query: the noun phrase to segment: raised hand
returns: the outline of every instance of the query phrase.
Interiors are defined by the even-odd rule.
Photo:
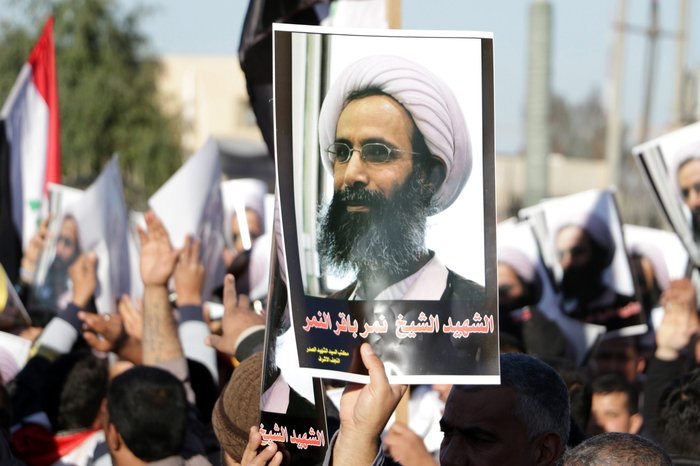
[[[396,421],[391,427],[386,435],[383,439],[385,450],[391,457],[403,466],[437,466],[436,461],[427,450],[423,442],[423,439],[414,432],[406,425]]]
[[[265,317],[258,314],[251,309],[249,298],[245,295],[238,296],[235,289],[235,280],[232,274],[227,274],[224,283],[224,314],[222,320],[222,335],[211,335],[207,337],[206,343],[219,351],[231,356],[235,355],[236,344],[241,334],[247,329],[253,326],[265,324]]]
[[[25,251],[21,261],[20,277],[23,282],[27,284],[32,284],[36,270],[37,261],[41,252],[45,246],[48,233],[49,218],[47,218],[42,220],[37,231],[31,239]]]
[[[73,285],[73,303],[83,310],[87,305],[95,292],[97,285],[97,275],[96,271],[97,261],[97,255],[93,252],[87,252],[80,255],[68,269],[69,276]]]
[[[83,323],[83,336],[85,340],[92,348],[102,352],[107,352],[116,351],[123,338],[122,334],[124,330],[122,324],[122,320],[118,314],[111,314],[101,315],[85,312],[79,312],[78,317]]]
[[[185,244],[179,256],[174,275],[178,307],[186,305],[202,305],[202,292],[205,276],[205,270],[200,258],[200,241],[188,234],[185,239]]]
[[[249,434],[249,440],[242,456],[240,466],[263,466],[267,465],[272,466],[278,466],[282,464],[283,456],[281,452],[277,451],[277,445],[273,443],[265,448],[259,454],[257,451],[262,442],[262,437],[259,432],[257,427],[251,427]]]
[[[143,317],[142,304],[138,300],[135,304],[128,295],[123,295],[119,301],[118,310],[120,316],[125,330],[128,335],[138,341],[141,341],[143,336]]]
[[[661,324],[656,332],[656,338],[657,348],[654,355],[659,359],[669,361],[677,358],[680,351],[688,345],[692,336],[697,333],[700,328],[700,322],[696,308],[696,298],[695,289],[690,279],[672,280],[668,287],[661,297],[661,303],[665,311]]]
[[[140,268],[141,276],[145,286],[166,286],[169,279],[173,273],[178,255],[178,251],[174,250],[170,242],[168,234],[163,224],[153,212],[149,211],[145,215],[147,230],[137,229],[140,239],[141,245]]]
[[[382,362],[368,343],[363,343],[360,349],[362,361],[369,373],[370,383],[366,385],[355,384],[351,383],[347,385],[341,399],[340,408],[340,431],[333,453],[333,465],[362,465],[371,464],[379,449],[379,437],[389,419],[407,388],[405,385],[390,385]]]

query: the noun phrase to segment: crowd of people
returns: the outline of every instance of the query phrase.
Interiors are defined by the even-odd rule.
[[[47,322],[44,304],[38,308],[36,325],[16,332],[34,341],[30,358],[19,371],[3,370],[0,394],[1,464],[53,465],[161,464],[283,464],[284,458],[275,445],[262,449],[258,426],[262,364],[262,340],[241,345],[249,331],[265,324],[246,295],[236,293],[235,277],[228,274],[223,285],[224,314],[221,320],[208,321],[202,298],[205,271],[201,261],[199,240],[188,235],[181,250],[174,250],[162,222],[150,211],[146,216],[147,229],[140,231],[140,272],[144,287],[142,302],[123,296],[112,314],[96,314],[93,300],[97,286],[95,253],[79,251],[70,218],[62,222],[55,260],[68,272],[69,284],[60,284],[68,303]],[[330,442],[325,461],[329,464],[400,464],[405,465],[506,464],[700,464],[700,392],[697,363],[700,353],[696,287],[691,279],[669,280],[653,305],[664,310],[662,321],[643,335],[627,336],[618,332],[603,336],[582,365],[567,357],[565,336],[537,309],[538,291],[533,289],[532,274],[506,250],[499,261],[501,326],[500,386],[390,386],[382,361],[369,344],[361,346],[361,358],[371,377],[368,385],[347,384],[339,405],[340,426]],[[49,236],[45,222],[31,241],[22,262],[24,275],[17,287],[24,299],[36,288],[25,282]],[[411,397],[408,424],[389,419],[407,390]],[[236,275],[245,277],[244,266],[238,265]],[[234,256],[246,252],[240,249],[226,253]],[[175,299],[167,286],[172,278]]]
[[[620,251],[606,223],[591,215],[581,221],[561,224],[552,238],[562,276],[552,282],[561,299],[552,301],[563,316],[584,324],[603,324],[603,331],[582,357],[571,350],[575,344],[542,302],[544,282],[533,259],[515,248],[498,251],[499,339],[460,348],[448,336],[430,345],[435,353],[419,355],[447,374],[500,373],[500,385],[391,385],[383,359],[394,346],[364,342],[358,352],[370,378],[367,384],[346,383],[331,422],[324,465],[489,465],[700,464],[700,326],[697,285],[692,277],[670,280],[640,258],[631,261],[641,294],[622,295],[602,278]],[[274,465],[287,464],[291,459],[276,442],[265,446],[259,427],[266,318],[260,313],[268,278],[285,272],[256,269],[255,244],[264,231],[261,215],[251,208],[228,220],[231,247],[221,258],[229,271],[219,289],[224,314],[215,317],[202,296],[206,277],[199,239],[188,234],[179,250],[172,246],[170,233],[153,211],[145,214],[145,228],[139,229],[139,265],[143,297],[122,296],[109,312],[96,312],[98,259],[94,251],[80,251],[79,228],[72,216],[62,217],[54,239],[45,220],[26,247],[16,287],[32,318],[32,326],[1,329],[32,341],[32,351],[22,365],[11,366],[9,353],[0,347],[0,464],[14,465]],[[328,94],[338,102],[323,103],[321,133],[322,162],[333,179],[334,198],[320,213],[320,252],[327,265],[355,272],[354,281],[329,299],[457,302],[473,310],[485,308],[495,290],[452,272],[426,244],[426,218],[450,206],[467,182],[472,162],[466,127],[454,95],[418,64],[385,56],[371,57],[342,76],[346,83]],[[39,257],[51,240],[55,251],[42,283],[34,283]],[[681,192],[690,210],[696,214],[697,184],[679,178]],[[408,422],[391,417],[403,397],[408,397]],[[645,326],[645,333],[625,332],[630,315]],[[397,360],[415,361],[404,346]],[[279,249],[259,240],[269,255]],[[449,356],[432,362],[438,351]]]

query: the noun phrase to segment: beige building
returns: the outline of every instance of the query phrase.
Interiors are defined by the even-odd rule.
[[[166,55],[161,58],[161,74],[158,85],[166,110],[180,115],[183,123],[183,138],[182,143],[186,153],[190,154],[197,150],[210,136],[223,141],[237,140],[263,145],[262,138],[253,113],[249,105],[244,76],[239,66],[237,56]]]
[[[550,154],[549,160],[549,181],[547,191],[551,197],[556,197],[592,189],[601,189],[609,186],[609,170],[605,160],[567,158],[561,154]],[[496,163],[496,194],[497,198],[496,207],[497,217],[499,221],[513,215],[522,205],[525,193],[525,156],[497,156]]]

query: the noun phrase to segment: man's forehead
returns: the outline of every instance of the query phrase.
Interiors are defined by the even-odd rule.
[[[443,420],[451,425],[459,425],[476,421],[484,421],[492,419],[496,413],[507,411],[513,411],[517,395],[514,388],[500,385],[476,385],[472,386],[454,386],[451,391],[446,403]]]
[[[682,164],[677,171],[677,181],[680,189],[687,189],[700,181],[700,159],[690,159]]]

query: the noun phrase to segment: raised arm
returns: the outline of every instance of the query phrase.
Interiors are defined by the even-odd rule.
[[[179,253],[172,248],[167,232],[162,223],[153,212],[148,211],[145,216],[147,227],[146,231],[139,229],[141,245],[140,271],[144,286],[143,344],[143,363],[147,365],[157,365],[163,362],[183,358],[183,351],[177,333],[177,328],[168,299],[167,283],[173,273]]]

